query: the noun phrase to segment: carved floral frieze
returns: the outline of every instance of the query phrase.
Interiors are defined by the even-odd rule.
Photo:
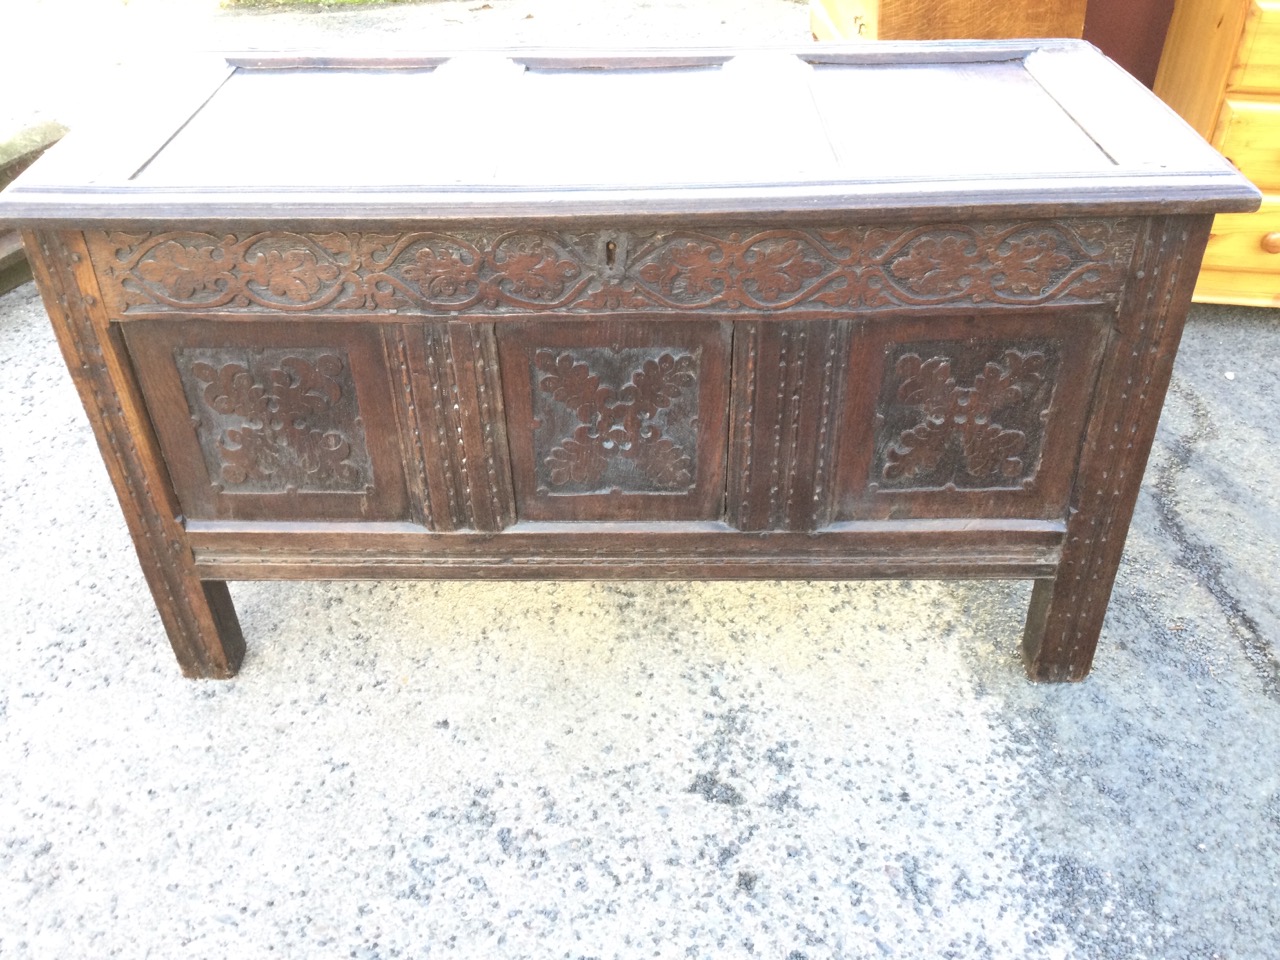
[[[855,225],[825,229],[689,230],[580,233],[542,230],[373,233],[209,232],[177,230],[154,234],[90,233],[90,241],[110,305],[120,314],[230,313],[268,310],[305,313],[398,312],[438,315],[598,312],[602,310],[705,312],[862,309],[945,304],[1032,304],[1115,299],[1133,251],[1137,225],[1131,220],[1074,219],[894,227]]]

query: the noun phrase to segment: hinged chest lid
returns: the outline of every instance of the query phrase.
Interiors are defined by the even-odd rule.
[[[693,52],[593,55],[522,51],[346,59],[257,55],[222,59],[192,84],[156,82],[177,91],[172,114],[152,106],[146,126],[120,119],[98,131],[75,132],[0,197],[0,220],[33,223],[151,220],[541,219],[569,216],[816,216],[842,211],[896,213],[991,210],[1215,212],[1256,208],[1258,192],[1153,95],[1089,45],[1074,40],[813,46],[800,51]]]

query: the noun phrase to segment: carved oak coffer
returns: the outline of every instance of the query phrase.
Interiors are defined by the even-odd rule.
[[[244,645],[224,581],[259,578],[491,577],[668,578],[1022,577],[1036,580],[1023,643],[1029,675],[1040,680],[1081,679],[1090,667],[1211,218],[1257,205],[1257,193],[1173,115],[1089,46],[1070,41],[821,47],[799,53],[495,54],[372,60],[259,58],[219,62],[166,122],[123,138],[77,131],[0,198],[0,219],[23,225],[38,282],[95,431],[178,660],[187,676],[228,677],[238,669]],[[246,142],[241,120],[271,103],[288,104]],[[345,102],[376,137],[332,127]],[[544,122],[547,104],[580,117],[573,125]],[[430,108],[431,124],[402,122],[413,103]],[[501,125],[474,102],[502,105]]]

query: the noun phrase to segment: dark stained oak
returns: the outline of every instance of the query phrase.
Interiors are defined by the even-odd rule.
[[[237,673],[246,648],[225,581],[202,579],[196,572],[169,475],[157,446],[129,356],[116,327],[105,318],[93,273],[81,236],[72,232],[26,231],[24,239],[40,289],[73,380],[93,426],[98,444],[122,507],[145,576],[183,673],[190,677],[228,678]]]
[[[1170,377],[1189,302],[1212,221],[1211,217],[1153,218],[1148,222],[1136,257],[1134,274],[1118,316],[1118,325],[1100,374],[1105,388],[1098,391],[1077,470],[1076,485],[1057,576],[1035,583],[1023,642],[1028,674],[1038,680],[1081,680],[1089,671]]]
[[[172,646],[187,676],[229,677],[245,648],[224,582],[239,579],[418,578],[675,578],[1022,577],[1036,580],[1022,646],[1031,678],[1078,681],[1092,662],[1213,213],[1256,207],[1258,193],[1149,94],[1084,43],[1051,40],[818,47],[799,51],[513,52],[370,59],[248,55],[194,72],[184,110],[122,136],[73,135],[0,197],[0,221],[22,225],[44,301],[96,434]],[[345,111],[379,136],[312,135]],[[432,123],[403,123],[404,103],[432,103]],[[274,121],[246,136],[242,117],[275,104]]]

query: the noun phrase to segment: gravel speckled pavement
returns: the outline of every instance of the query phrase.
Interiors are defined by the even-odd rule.
[[[1078,686],[1035,686],[1024,680],[1016,651],[1029,589],[1022,583],[318,583],[233,585],[250,651],[239,679],[223,683],[181,680],[145,587],[95,445],[31,285],[0,298],[0,955],[7,960],[123,957],[804,958],[1274,958],[1280,921],[1280,466],[1280,312],[1197,307],[1185,339],[1092,677]],[[477,19],[494,12],[515,36],[542,3],[474,2],[302,16],[209,16],[203,36],[377,35],[456,16],[462,25],[434,46],[476,41]],[[677,3],[619,5],[625,40],[751,40],[804,30],[803,6],[759,1],[699,5],[693,38],[679,32]]]

